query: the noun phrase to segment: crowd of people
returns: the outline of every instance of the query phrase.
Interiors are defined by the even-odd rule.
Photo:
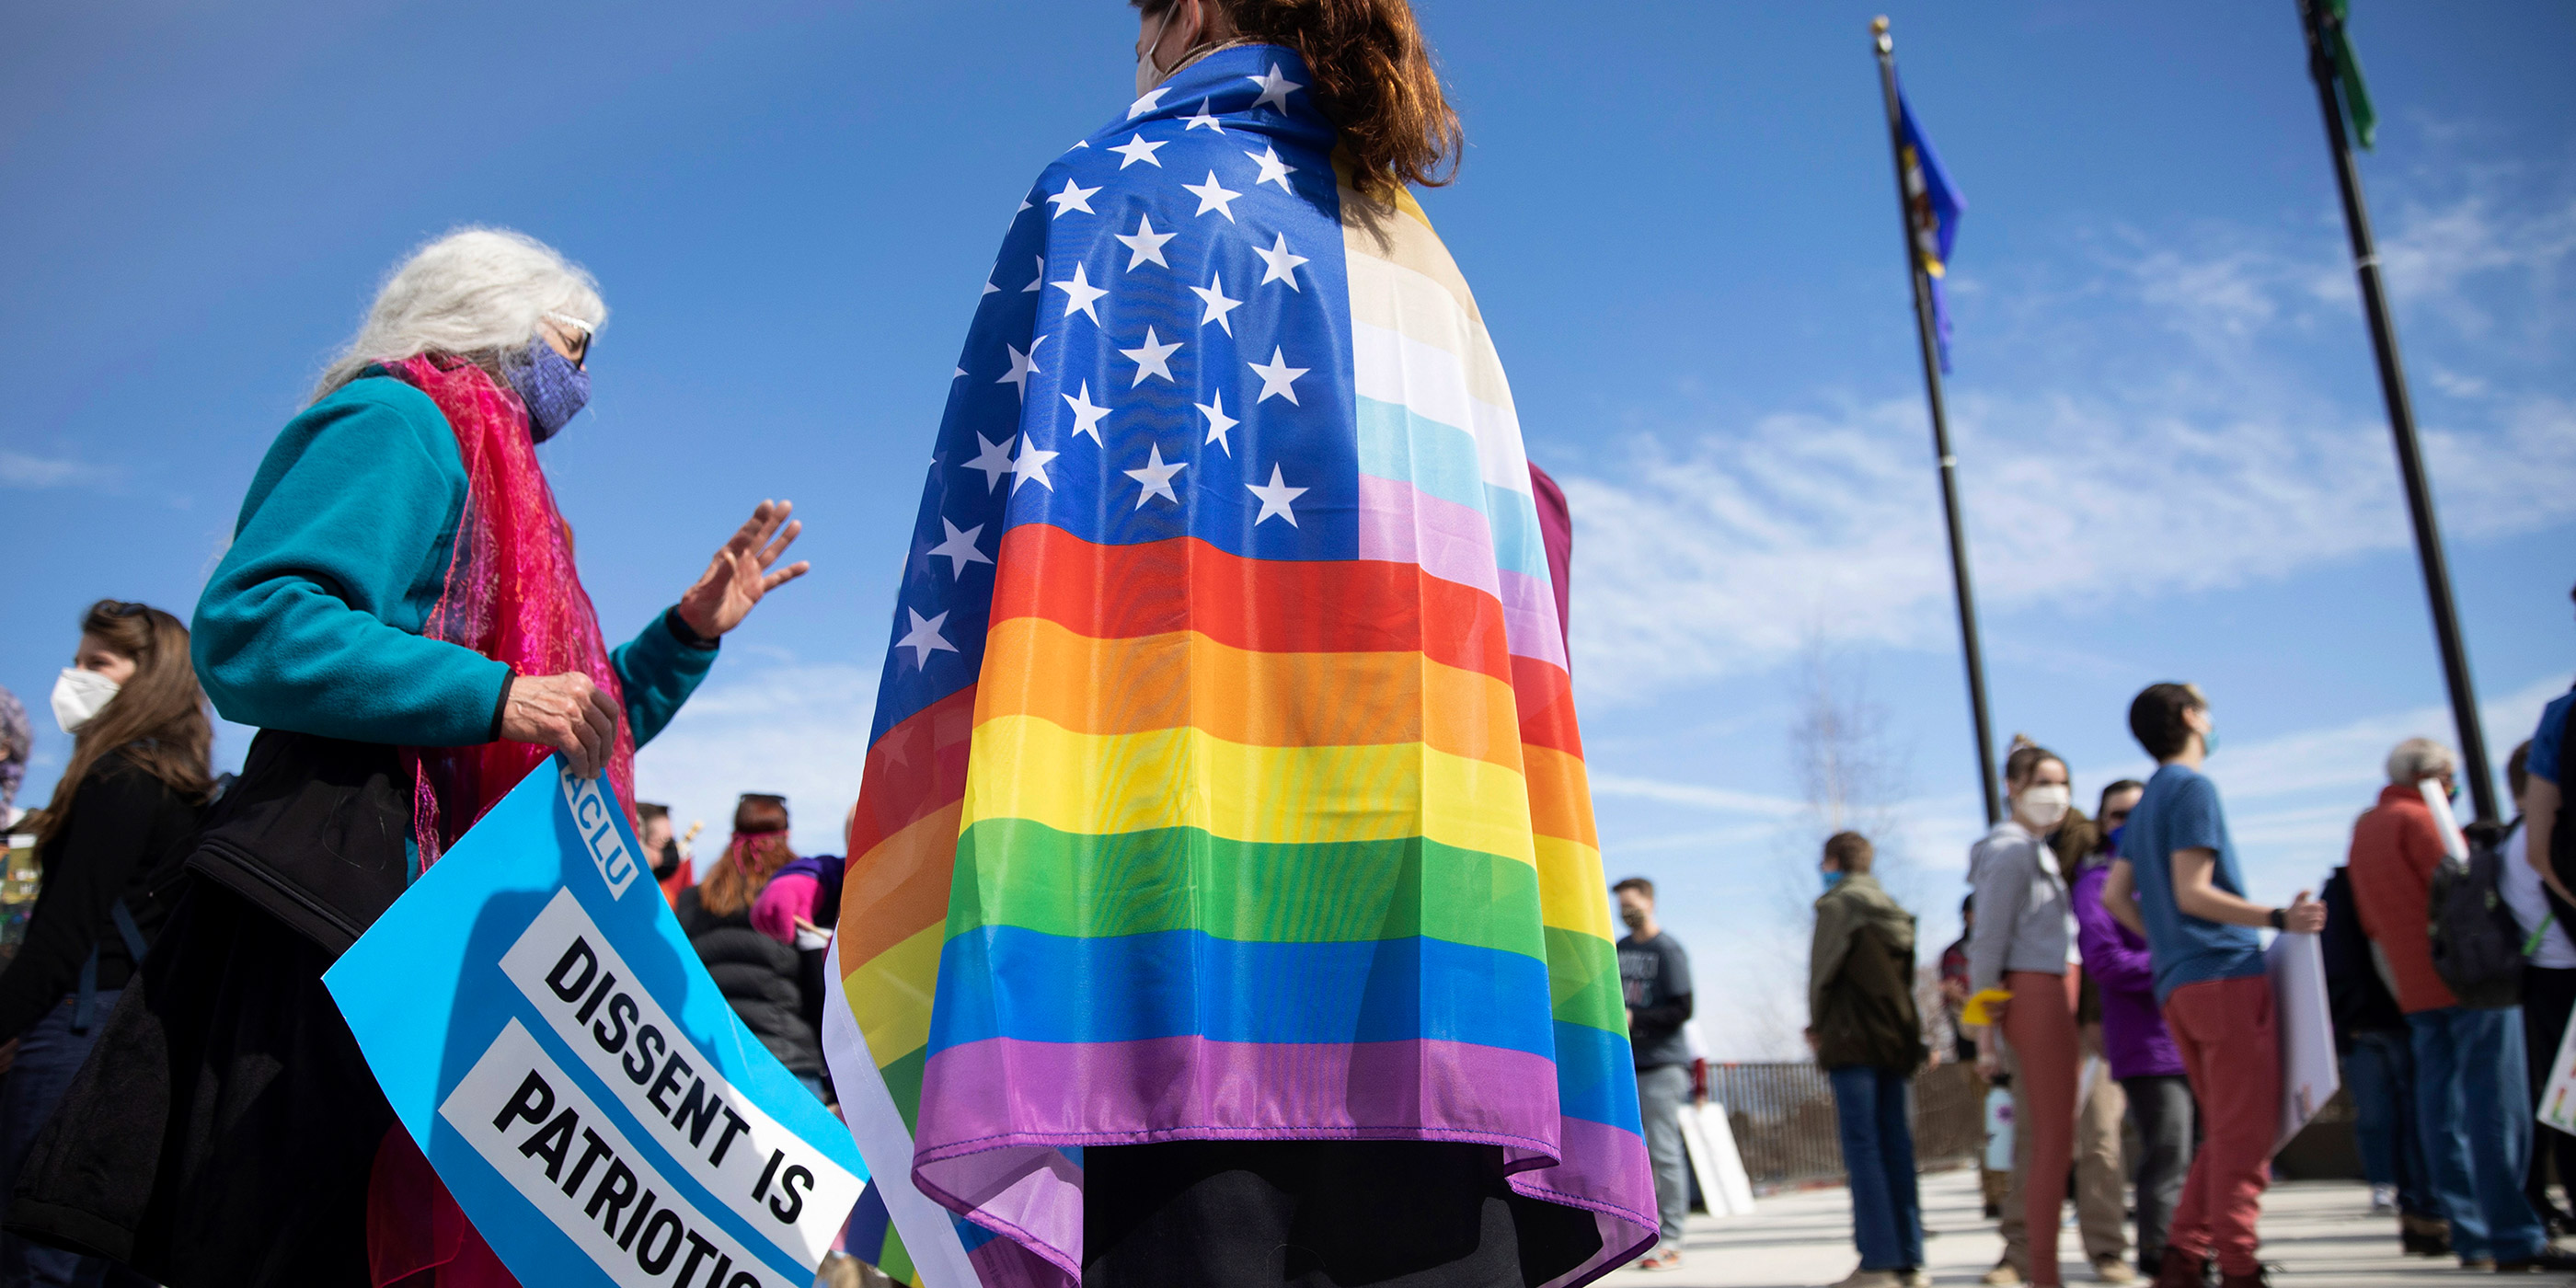
[[[975,606],[910,616],[904,719],[929,730],[938,774],[969,763],[964,681],[931,694],[924,665],[975,656],[940,631],[984,621],[1006,569],[1028,600],[1118,600],[1158,632],[1188,623],[1241,636],[1153,657],[1193,707],[1220,675],[1278,700],[1218,732],[1275,755],[1255,836],[1067,817],[1038,850],[1039,817],[986,819],[980,871],[1084,865],[1059,901],[1111,928],[1056,961],[1088,1004],[1163,989],[1182,1029],[1084,1046],[1088,1083],[1042,1088],[1065,1123],[1019,1171],[1070,1197],[1070,1214],[946,1196],[938,1235],[1032,1211],[1056,1224],[981,1246],[1019,1284],[1572,1283],[1619,1264],[1678,1267],[1690,1181],[1679,1117],[1693,1095],[1690,966],[1642,877],[1615,885],[1623,1009],[1595,987],[1608,914],[1564,893],[1603,890],[1566,669],[1564,533],[1541,524],[1503,380],[1462,279],[1404,189],[1441,180],[1462,136],[1404,0],[1139,0],[1135,100],[1117,172],[1022,205],[1033,246],[1124,243],[1131,273],[1179,234],[1061,225],[1104,189],[1143,201],[1156,148],[1232,148],[1314,256],[1339,245],[1364,269],[1331,300],[1276,231],[1258,305],[1198,286],[1196,346],[1234,342],[1261,391],[1194,407],[1221,453],[1114,470],[1088,379],[1053,450],[1020,430],[1080,340],[1174,386],[1170,341],[1116,349],[1084,272],[998,294],[987,336],[1010,373],[965,386],[1005,429],[956,420],[924,511],[918,580],[947,595],[979,564]],[[634,753],[668,726],[753,608],[801,573],[792,504],[763,501],[678,597],[612,648],[574,566],[572,536],[534,452],[584,408],[606,307],[589,273],[522,233],[467,227],[405,258],[254,471],[227,549],[189,615],[108,599],[88,608],[50,702],[72,752],[46,804],[25,818],[13,799],[30,757],[28,713],[0,691],[0,821],[31,836],[44,885],[0,982],[0,1283],[507,1288],[517,1282],[394,1115],[321,975],[509,790],[554,757],[627,807],[676,921],[742,1025],[824,1103],[837,1097],[822,1038],[844,860],[795,854],[785,799],[743,794],[722,854],[700,872],[665,807],[635,798]],[[2021,1131],[1994,1205],[2008,1249],[1987,1283],[2063,1283],[2056,1236],[2071,1181],[2090,1269],[2103,1282],[2262,1284],[2256,1230],[2281,1095],[2278,1044],[2260,930],[2330,935],[2337,1024],[2371,1173],[2411,1250],[2497,1271],[2576,1268],[2549,1237],[2567,1220],[2532,1168],[2533,1102],[2576,1002],[2569,827],[2556,827],[2563,698],[2514,766],[2527,826],[2475,840],[2522,925],[2514,980],[2463,982],[2438,893],[2460,857],[2422,786],[2454,777],[2448,751],[2405,743],[2326,900],[2253,901],[2205,761],[2216,740],[2208,699],[2188,684],[2138,694],[2128,724],[2159,768],[2078,811],[2066,761],[2024,740],[2006,761],[2011,815],[1976,844],[1953,1002],[1980,1075],[2010,1090]],[[1876,880],[1873,840],[1843,831],[1823,845],[1807,1034],[1833,1088],[1861,1263],[1839,1288],[1927,1283],[1911,1083],[1931,1054],[1915,997],[1916,921]],[[1059,529],[1166,503],[1205,570],[1139,597],[1156,569],[1111,576],[1115,539],[987,552],[938,508],[951,490],[1001,532],[1004,503],[1051,504],[1086,433],[1092,482],[1130,479],[1134,505],[1047,510]],[[1118,624],[1022,616],[1014,627],[1106,739],[1180,730],[1155,699],[1108,702]],[[1261,985],[1165,987],[1166,958],[1107,952],[1129,922],[1195,901],[1288,940],[1220,939]],[[1414,382],[1368,383],[1372,426],[1462,453],[1465,498],[1426,448],[1410,481],[1357,474],[1347,393],[1391,351]],[[932,772],[844,834],[913,830],[937,929],[962,795],[935,797]],[[1367,788],[1331,754],[1371,739],[1410,751],[1371,770],[1402,787],[1376,814],[1441,816],[1419,836],[1344,831]],[[1344,867],[1368,845],[1412,871],[1374,926],[1326,900],[1363,898]],[[1288,1017],[1244,1013],[1241,1040],[1196,1012],[1336,988],[1365,973],[1369,986]],[[1214,170],[1193,193],[1209,257],[1245,248]],[[1262,439],[1331,445],[1295,486],[1248,459]],[[1185,860],[1225,848],[1229,871],[1158,879],[1161,851],[1115,849],[1153,831]],[[212,772],[212,714],[259,728],[237,777]],[[911,1080],[949,1079],[946,1130],[980,1068],[920,1051]],[[1301,581],[1331,550],[1412,580]],[[1248,790],[1184,766],[1135,796]],[[1049,1000],[1036,969],[982,965],[990,983]],[[1314,667],[1306,650],[1331,642],[1386,669]],[[1244,472],[1193,509],[1171,483]],[[857,857],[856,901],[902,883]],[[1119,1099],[1137,1118],[1098,1132],[1088,1102]],[[1306,901],[1260,908],[1265,884],[1298,878]],[[1253,320],[1312,350],[1249,346]],[[1429,925],[1490,937],[1463,957]],[[1296,544],[1365,509],[1367,530]],[[1190,518],[1233,525],[1222,550]],[[2122,1207],[2134,1184],[2136,1271]]]
[[[20,809],[13,800],[33,743],[25,706],[0,688],[0,825],[33,839],[45,881],[21,935],[0,975],[0,1167],[0,1196],[15,1189],[39,1140],[147,955],[163,941],[188,878],[186,861],[214,804],[235,779],[211,772],[208,707],[189,661],[190,631],[172,615],[149,605],[101,600],[83,615],[71,665],[60,675],[51,701],[60,726],[74,741],[70,761],[42,810]],[[638,801],[639,837],[676,919],[734,1013],[778,1060],[824,1103],[834,1103],[821,1046],[828,927],[837,922],[844,863],[838,855],[798,856],[789,843],[790,817],[784,797],[748,792],[740,797],[726,849],[702,874],[675,836],[666,805]],[[149,1285],[155,1280],[106,1255],[37,1242],[14,1231],[0,1235],[0,1284]]]
[[[428,442],[487,413],[499,380],[513,383],[542,430],[581,365],[600,311],[578,271],[527,238],[474,230],[430,246],[395,281],[416,293],[501,277],[553,291],[532,326],[558,364],[386,363],[349,364],[273,449],[191,628],[160,608],[105,599],[86,611],[51,704],[74,752],[42,810],[14,806],[32,740],[26,708],[0,689],[0,822],[31,828],[47,880],[0,988],[0,1193],[19,1196],[0,1246],[0,1283],[146,1284],[178,1221],[258,1214],[256,1229],[186,1246],[271,1268],[346,1256],[354,1232],[380,1274],[406,1250],[438,1249],[443,1283],[498,1271],[404,1134],[342,1095],[299,1104],[299,1132],[193,1133],[121,1100],[99,1123],[61,1125],[67,1100],[95,1109],[138,1085],[79,1074],[102,1039],[175,1043],[208,1068],[184,1084],[165,1067],[140,1078],[157,1105],[204,1096],[238,1123],[278,1112],[243,1103],[279,1086],[320,1085],[313,1069],[249,1070],[246,1039],[205,1031],[206,1012],[270,1040],[315,1044],[320,954],[244,889],[204,881],[183,911],[177,898],[217,795],[265,828],[245,862],[294,869],[303,850],[340,841],[296,808],[369,803],[391,781],[418,784],[427,802],[394,831],[394,885],[433,861],[503,778],[460,753],[511,744],[517,769],[550,751],[625,783],[633,747],[667,724],[727,630],[804,565],[775,568],[798,525],[765,502],[681,601],[612,653],[566,618],[525,657],[495,670],[385,641],[434,639],[459,589],[421,549],[452,534],[467,494],[553,519],[521,451],[388,457],[368,436]],[[2062,1284],[2057,1233],[2070,1194],[2089,1271],[2101,1283],[2261,1285],[2257,1227],[2279,1117],[2280,1053],[2259,930],[2322,935],[2337,1043],[2376,1211],[2395,1216],[2406,1251],[2499,1272],[2576,1269],[2551,1238],[2576,1226],[2545,1181],[2576,1175],[2576,1139],[2535,1116],[2576,1002],[2576,944],[2565,928],[2576,829],[2559,826],[2559,766],[2571,702],[2558,698],[2507,764],[2515,821],[2454,835],[2430,802],[2456,796],[2457,758],[2430,738],[2401,742],[2322,899],[2252,900],[2206,760],[2217,740],[2209,700],[2190,684],[2156,684],[2131,703],[2129,727],[2158,769],[2101,788],[2091,817],[2076,807],[2066,760],[2018,737],[2003,771],[2010,813],[1971,849],[1965,932],[1939,965],[1959,1055],[2013,1100],[2013,1164],[1988,1194],[2006,1249],[1985,1284]],[[1844,831],[1824,842],[1809,973],[1810,1043],[1832,1086],[1861,1264],[1835,1288],[1928,1284],[1911,1122],[1911,1081],[1932,1055],[1915,998],[1915,919],[1875,880],[1872,840]],[[724,851],[699,877],[661,804],[635,802],[640,837],[682,928],[744,1025],[819,1098],[833,1100],[821,1042],[825,945],[838,916],[843,860],[795,854],[783,797],[743,794]],[[1661,1229],[1643,1269],[1678,1267],[1690,1182],[1677,1115],[1693,1095],[1689,958],[1656,921],[1653,882],[1632,876],[1611,891],[1630,934],[1616,945]],[[2443,878],[2470,879],[2481,854],[2518,931],[2519,970],[2472,983],[2444,967]],[[294,1150],[316,1208],[356,1207],[327,1239],[313,1209],[210,1194],[148,1170],[98,1186],[95,1158],[139,1144],[220,1175],[255,1176]],[[266,726],[238,782],[212,773],[208,702]],[[140,966],[154,953],[205,976],[143,999]],[[330,567],[345,593],[318,597],[277,586],[281,567]],[[353,515],[329,499],[356,486],[418,503]],[[342,1036],[305,1060],[345,1076],[356,1055]],[[208,1000],[208,986],[266,992],[259,1003]],[[539,564],[562,532],[558,519],[535,527]],[[370,331],[355,352],[394,352],[405,342]]]
[[[587,353],[606,313],[589,275],[525,235],[475,228],[431,242],[388,279],[364,325],[259,466],[229,547],[188,622],[153,605],[102,600],[86,611],[50,704],[73,749],[49,801],[10,829],[32,837],[43,884],[0,988],[0,1193],[14,1197],[0,1242],[0,1284],[511,1282],[385,1103],[319,978],[327,965],[492,803],[553,754],[631,802],[633,750],[661,730],[711,666],[721,641],[763,597],[806,570],[782,558],[800,530],[788,504],[763,502],[673,605],[612,651],[573,572],[569,535],[532,452],[587,400]],[[818,1095],[829,1097],[818,1030],[825,993],[815,927],[835,921],[841,864],[792,853],[784,800],[751,794],[737,810],[733,839],[701,883],[682,860],[665,809],[634,808],[682,927],[749,1030]],[[260,728],[239,775],[218,783],[209,764],[212,711]],[[29,752],[23,704],[0,697],[10,794]]]
[[[2282,1048],[2261,930],[2320,936],[2337,1053],[2376,1214],[2394,1216],[2404,1252],[2503,1273],[2576,1270],[2576,1257],[2552,1242],[2576,1225],[2548,1182],[2576,1180],[2576,1137],[2543,1122],[2538,1111],[2576,1006],[2576,942],[2566,930],[2576,850],[2560,817],[2559,763],[2574,694],[2554,700],[2506,766],[2515,816],[2506,824],[2453,822],[2458,758],[2434,739],[2408,738],[2386,756],[2387,785],[2354,825],[2348,859],[2321,888],[2273,905],[2251,898],[2207,759],[2217,743],[2210,701],[2195,686],[2165,682],[2136,695],[2127,722],[2156,772],[2101,787],[2091,817],[2076,806],[2065,760],[2018,736],[2003,769],[2010,814],[1972,847],[1962,933],[1936,967],[1957,1058],[2011,1097],[2011,1166],[1988,1171],[1985,1204],[2006,1246],[1986,1285],[2063,1284],[2057,1236],[2069,1200],[2093,1280],[2174,1288],[2264,1284],[2257,1228],[2281,1124]],[[1915,919],[1876,882],[1871,840],[1847,831],[1825,841],[1809,974],[1810,1045],[1832,1084],[1860,1264],[1837,1288],[1925,1284],[1909,1083],[1934,1055],[1915,1001]],[[1647,896],[1620,953],[1634,1024],[1659,1023],[1650,886],[1632,880]],[[1650,1141],[1659,1138],[1647,1043],[1638,1041],[1639,1079]],[[1670,1248],[1645,1268],[1678,1264]]]

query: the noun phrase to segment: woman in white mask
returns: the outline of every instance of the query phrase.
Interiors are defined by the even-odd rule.
[[[2029,1109],[2016,1128],[2028,1134],[2027,1164],[2020,1185],[2029,1240],[2028,1266],[1999,1265],[1986,1282],[2059,1285],[2057,1235],[2072,1157],[2079,1049],[2072,981],[2068,971],[2070,907],[2068,888],[2046,840],[2069,814],[2072,784],[2063,758],[2017,734],[2005,765],[2011,815],[1972,847],[1969,870],[1977,916],[1968,949],[1971,990],[2006,989],[2012,1001],[1987,1008],[2002,1019],[1981,1040],[1980,1069],[1991,1078],[2000,1068],[1997,1031],[2017,1062],[2017,1100]]]
[[[62,672],[51,696],[54,715],[74,741],[71,758],[35,830],[45,879],[22,945],[0,976],[0,1105],[0,1193],[13,1189],[27,1151],[96,1041],[98,1031],[161,928],[182,883],[184,860],[209,791],[210,718],[189,658],[189,632],[174,616],[146,605],[104,600],[87,610],[73,664]],[[51,1283],[148,1284],[150,1280],[115,1264],[0,1234],[0,1285]]]
[[[321,982],[322,970],[501,796],[554,755],[631,807],[633,750],[659,732],[716,662],[719,638],[807,565],[781,558],[800,530],[784,503],[763,502],[687,591],[613,651],[574,563],[572,535],[536,451],[584,407],[605,306],[590,275],[541,242],[507,230],[465,227],[418,248],[388,277],[349,344],[263,458],[192,620],[197,677],[219,713],[258,728],[237,781],[189,852],[190,891],[100,1042],[106,1057],[83,1069],[26,1166],[10,1216],[29,1232],[119,1250],[128,1264],[169,1281],[267,1288],[511,1282],[390,1108]]]

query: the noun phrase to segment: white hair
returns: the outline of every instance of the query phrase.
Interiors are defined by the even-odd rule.
[[[316,402],[347,383],[372,363],[433,352],[471,358],[493,369],[502,354],[524,349],[536,334],[539,320],[548,316],[592,333],[605,323],[607,312],[592,275],[542,242],[513,230],[470,226],[451,231],[419,247],[391,273],[380,288],[359,331],[325,370],[312,395]]]
[[[2432,739],[2419,737],[2400,742],[2392,751],[2386,762],[2387,775],[2391,784],[2410,787],[2427,778],[2435,778],[2455,771],[2456,765],[2452,752],[2446,747]]]

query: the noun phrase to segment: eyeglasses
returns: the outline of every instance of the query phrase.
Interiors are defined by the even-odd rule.
[[[2116,827],[2124,823],[2130,815],[2130,810],[2105,811],[2101,821],[2107,826]]]
[[[586,356],[594,334],[593,324],[564,314],[548,311],[542,315],[563,330],[571,343],[572,351],[568,356],[577,367],[586,368]]]

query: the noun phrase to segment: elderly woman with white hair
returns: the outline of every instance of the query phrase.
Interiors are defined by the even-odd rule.
[[[422,246],[383,286],[361,330],[275,441],[253,478],[230,546],[196,609],[193,656],[207,693],[224,716],[262,729],[189,863],[199,877],[25,1166],[9,1228],[130,1264],[171,1285],[481,1285],[513,1282],[398,1126],[320,982],[321,971],[491,805],[556,751],[582,776],[605,776],[632,810],[632,752],[666,724],[711,666],[719,638],[806,564],[778,565],[799,530],[786,503],[763,502],[677,602],[619,648],[607,648],[533,448],[579,412],[588,395],[587,357],[607,312],[589,275],[534,239],[498,229],[463,229]]]

